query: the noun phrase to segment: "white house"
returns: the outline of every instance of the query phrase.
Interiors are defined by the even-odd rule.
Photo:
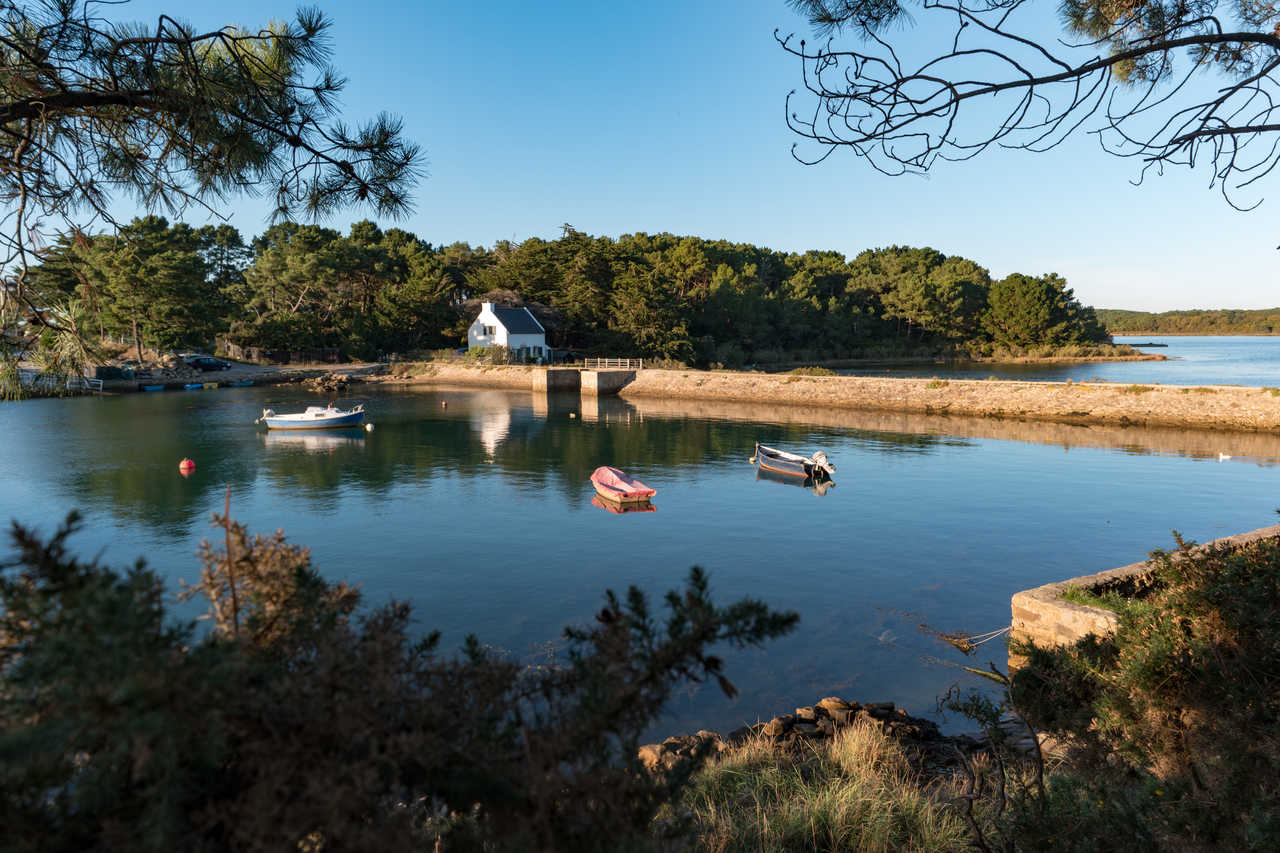
[[[502,346],[507,347],[516,361],[532,358],[550,361],[551,349],[547,346],[545,330],[527,308],[495,307],[494,303],[484,302],[478,316],[468,329],[468,348]]]

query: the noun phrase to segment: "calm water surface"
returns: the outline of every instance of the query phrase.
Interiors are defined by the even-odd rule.
[[[1251,386],[1280,386],[1280,336],[1114,336],[1115,343],[1165,343],[1168,347],[1140,348],[1143,352],[1166,355],[1168,362],[1104,362],[1042,365],[1028,364],[953,364],[917,365],[887,368],[841,370],[852,375],[883,374],[905,376],[979,378],[1038,381],[1104,381],[1126,383],[1157,383],[1169,385],[1202,385],[1231,384]]]
[[[959,671],[930,659],[956,657],[916,628],[921,623],[978,633],[1008,625],[1010,594],[1021,589],[1138,560],[1153,547],[1169,545],[1171,527],[1200,541],[1271,524],[1274,519],[1280,439],[1264,436],[1051,425],[731,405],[601,402],[509,392],[370,392],[364,396],[376,431],[270,435],[251,423],[266,404],[285,412],[315,400],[299,389],[277,387],[37,401],[0,405],[0,515],[50,529],[73,506],[88,518],[78,549],[120,566],[143,554],[174,583],[197,576],[196,550],[231,483],[233,515],[264,533],[279,528],[311,549],[315,565],[328,576],[361,583],[368,601],[411,600],[422,629],[441,628],[449,645],[470,633],[521,656],[557,636],[565,623],[590,619],[605,589],[637,584],[656,595],[679,583],[693,563],[706,567],[721,602],[749,594],[803,614],[798,633],[765,649],[729,657],[729,674],[743,693],[732,703],[710,688],[680,695],[659,734],[705,727],[725,729],[834,694],[865,701],[892,699],[914,712],[928,712]],[[824,449],[839,467],[836,483],[826,494],[758,479],[747,461],[756,440],[796,450]],[[657,489],[656,512],[614,515],[592,505],[588,474],[599,464],[615,464]],[[185,455],[198,463],[192,478],[179,477],[176,463]]]

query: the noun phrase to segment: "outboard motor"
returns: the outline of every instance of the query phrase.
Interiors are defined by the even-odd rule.
[[[816,451],[811,458],[812,464],[812,476],[829,478],[836,470],[835,465],[829,461],[824,451]]]

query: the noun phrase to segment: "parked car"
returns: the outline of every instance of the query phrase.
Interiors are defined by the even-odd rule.
[[[230,369],[232,365],[227,361],[211,356],[195,356],[187,359],[188,365],[202,372]]]

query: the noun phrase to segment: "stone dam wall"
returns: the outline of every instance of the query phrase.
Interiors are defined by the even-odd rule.
[[[633,371],[589,371],[575,368],[463,365],[435,362],[403,367],[406,372],[387,378],[395,383],[554,391],[553,383],[574,381],[560,370],[578,372],[578,389],[585,394],[617,394],[628,400],[652,399],[706,403],[766,404],[828,410],[838,419],[841,412],[889,412],[1115,426],[1175,427],[1222,431],[1280,433],[1280,389],[1236,386],[1173,386],[1108,383],[1024,382],[750,373],[746,372],[645,369]]]
[[[1128,592],[1137,592],[1149,584],[1153,568],[1149,560],[1049,584],[1014,594],[1011,601],[1011,637],[1030,641],[1042,647],[1070,645],[1089,634],[1104,635],[1114,632],[1118,625],[1118,615],[1110,610],[1073,603],[1063,599],[1062,595],[1070,588],[1099,592],[1117,589]],[[1240,548],[1259,541],[1280,538],[1280,524],[1212,541],[1198,547],[1215,547]]]

